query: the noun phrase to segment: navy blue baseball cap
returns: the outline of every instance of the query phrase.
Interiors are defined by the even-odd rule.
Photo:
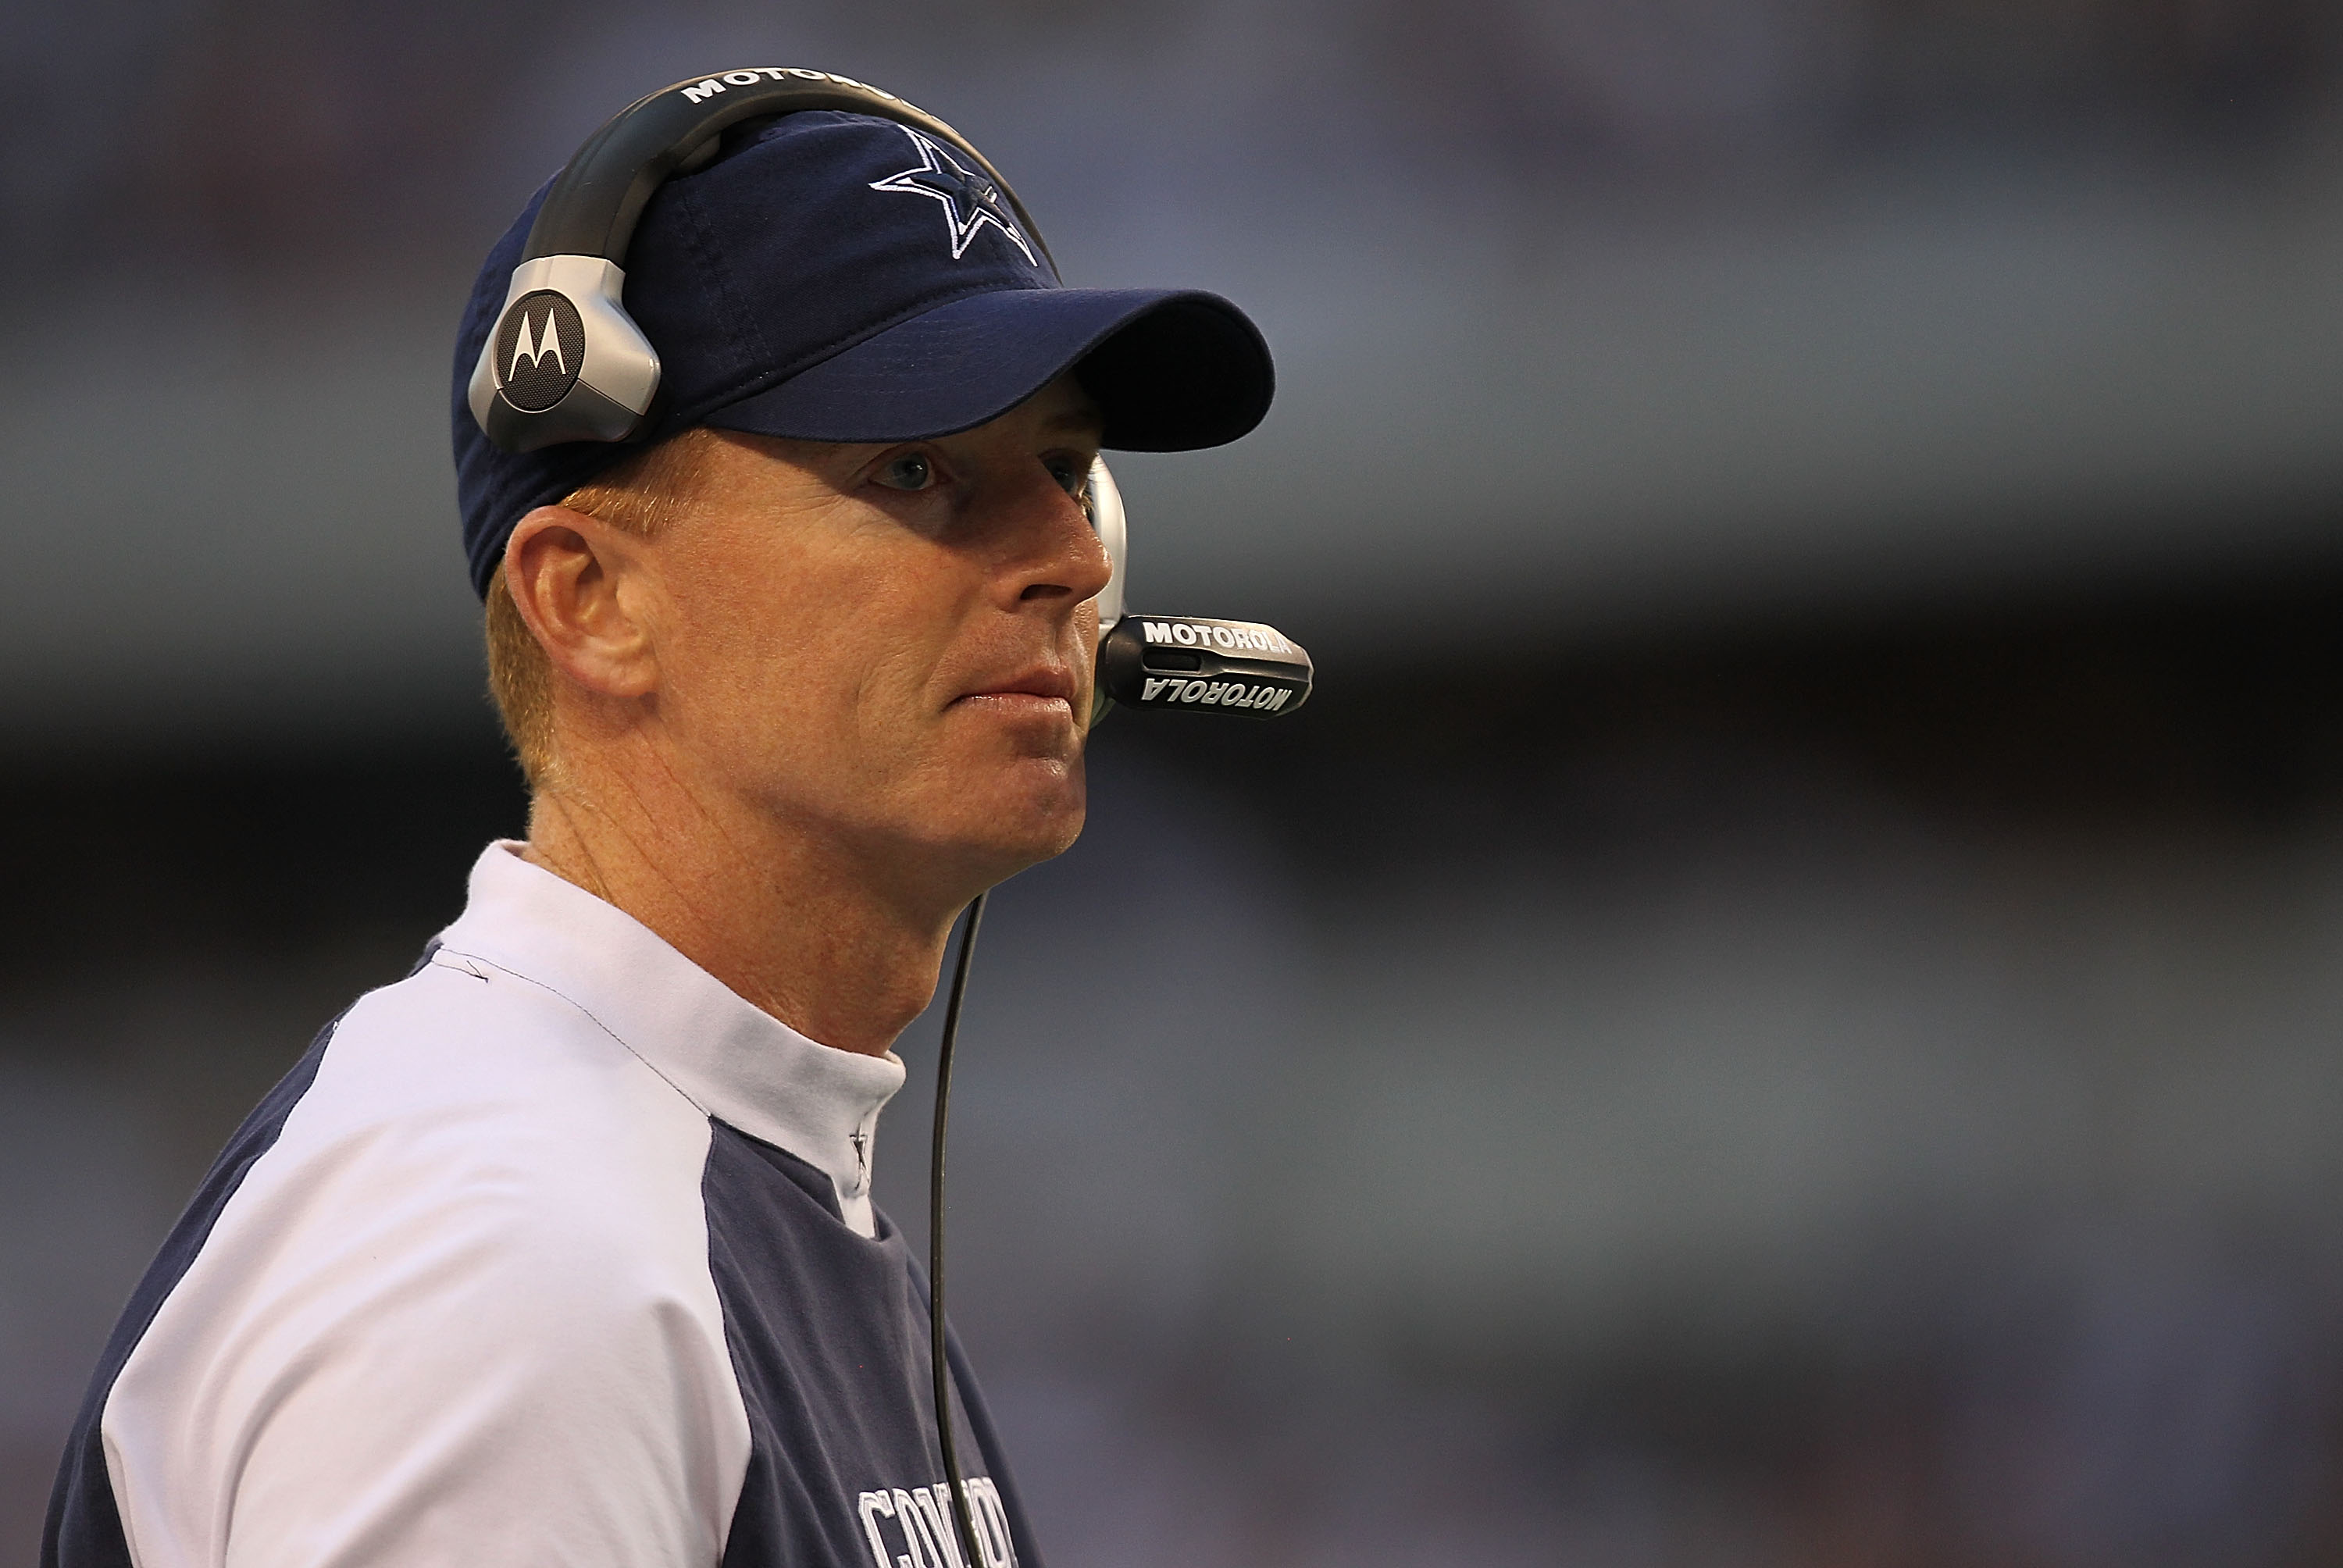
[[[930,438],[973,427],[1009,411],[1071,367],[1104,414],[1104,446],[1121,450],[1181,451],[1231,442],[1259,425],[1274,389],[1271,357],[1258,328],[1228,300],[1200,291],[1065,288],[1038,240],[938,143],[884,118],[827,110],[800,112],[735,132],[715,163],[664,183],[646,208],[625,258],[624,306],[661,357],[660,389],[646,430],[628,443],[570,442],[516,455],[491,445],[468,407],[468,385],[546,191],[541,188],[486,259],[464,316],[455,355],[453,430],[459,503],[473,584],[484,598],[515,523],[643,447],[693,426],[815,440],[882,442]]]

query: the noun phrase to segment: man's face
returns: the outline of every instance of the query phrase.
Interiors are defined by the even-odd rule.
[[[1071,846],[1084,819],[1083,741],[1091,700],[1097,595],[1111,568],[1078,498],[1098,446],[1099,415],[1070,375],[1003,417],[963,435],[890,446],[841,445],[722,435],[689,507],[649,551],[655,586],[645,606],[659,668],[653,704],[685,783],[822,836],[860,861],[894,866],[913,880],[996,879]]]

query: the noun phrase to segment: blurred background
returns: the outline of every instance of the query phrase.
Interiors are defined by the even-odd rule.
[[[1122,460],[1139,608],[1273,620],[1319,656],[1322,695],[1275,727],[1122,717],[1098,737],[1090,835],[997,900],[973,992],[955,1148],[956,1317],[986,1369],[1050,1557],[1061,1565],[2284,1565],[2343,1563],[2343,8],[2309,0],[960,0],[334,5],[283,0],[18,1],[0,65],[0,1555],[29,1561],[61,1437],[114,1313],[219,1141],[321,1023],[457,914],[466,865],[523,807],[487,707],[445,454],[452,323],[478,258],[534,187],[607,113],[664,82],[737,64],[813,64],[887,85],[953,120],[1020,184],[1073,283],[1205,285],[1244,303],[1280,354],[1281,398],[1262,431],[1223,452]],[[880,1162],[880,1200],[921,1234],[927,1020]]]

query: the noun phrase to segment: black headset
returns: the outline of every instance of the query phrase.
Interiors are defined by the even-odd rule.
[[[894,121],[950,146],[996,187],[1033,244],[1056,266],[1025,207],[989,160],[950,126],[890,93],[836,74],[799,67],[754,67],[680,82],[642,97],[603,124],[557,176],[531,227],[499,316],[468,384],[468,407],[489,441],[511,453],[573,441],[625,442],[649,425],[661,371],[658,353],[624,307],[624,261],[639,217],[661,183],[714,160],[730,126],[806,110],[841,110]],[[1097,600],[1100,628],[1093,725],[1116,704],[1270,717],[1298,710],[1311,692],[1314,671],[1307,652],[1265,624],[1198,618],[1125,615],[1123,603],[1127,529],[1121,497],[1102,458],[1093,463],[1082,498],[1113,568]],[[984,896],[979,895],[966,913],[940,1043],[931,1167],[929,1280],[933,1390],[939,1442],[965,1563],[973,1568],[990,1560],[979,1547],[951,1427],[943,1296],[943,1174],[950,1064]],[[558,344],[558,374],[542,371],[548,343]]]
[[[555,180],[530,229],[496,327],[484,344],[468,388],[470,408],[490,442],[511,453],[571,441],[621,442],[639,434],[649,421],[660,375],[659,355],[622,305],[623,265],[633,233],[649,199],[669,176],[702,167],[720,151],[724,131],[746,122],[809,110],[841,110],[892,120],[948,146],[992,183],[1045,258],[1048,249],[1022,204],[981,154],[945,123],[890,93],[842,76],[802,67],[731,71],[672,85],[641,98],[606,122],[578,151]],[[546,336],[558,342],[563,375],[538,374]],[[530,370],[517,374],[517,348]]]

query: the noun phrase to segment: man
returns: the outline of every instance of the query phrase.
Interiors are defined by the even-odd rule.
[[[890,1044],[931,997],[950,924],[976,892],[1068,847],[1081,829],[1097,595],[1110,571],[1080,497],[1100,445],[1172,449],[1235,438],[1266,411],[1271,369],[1257,332],[1212,296],[1065,290],[1000,195],[932,141],[880,118],[818,111],[744,128],[718,160],[657,192],[628,256],[626,304],[662,355],[662,412],[640,440],[509,453],[488,445],[465,406],[465,382],[503,299],[535,204],[488,257],[458,340],[456,444],[467,547],[488,611],[492,686],[532,789],[528,839],[481,854],[466,910],[408,978],[354,1003],[238,1131],[126,1311],[93,1386],[55,1495],[44,1562],[56,1566],[767,1564],[945,1568],[960,1563],[927,1391],[925,1285],[870,1193],[874,1123],[904,1072]],[[956,1356],[954,1419],[984,1568],[1039,1561],[978,1389]]]

